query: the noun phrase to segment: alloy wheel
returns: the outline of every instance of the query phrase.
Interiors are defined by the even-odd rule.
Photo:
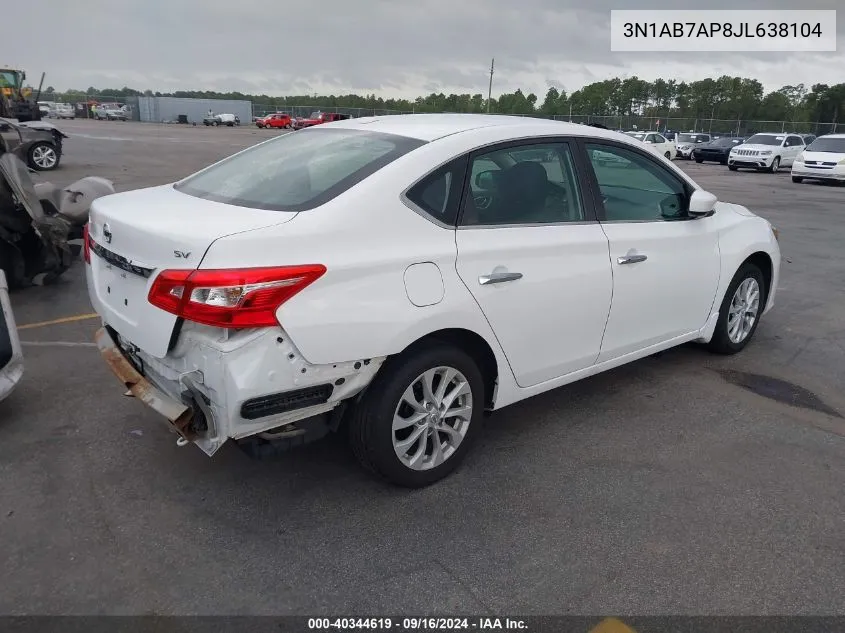
[[[420,471],[434,468],[450,459],[466,436],[473,415],[473,397],[469,382],[462,373],[452,367],[440,366],[426,371],[413,380],[404,392],[394,413],[392,428],[393,447],[398,458],[407,468]]]
[[[750,334],[758,317],[760,306],[760,288],[756,279],[748,277],[737,287],[730,304],[727,322],[727,329],[728,337],[732,343],[737,344],[742,343]]]
[[[35,147],[32,153],[32,160],[35,165],[41,169],[46,170],[52,169],[58,161],[58,157],[55,149],[46,145],[40,145]]]

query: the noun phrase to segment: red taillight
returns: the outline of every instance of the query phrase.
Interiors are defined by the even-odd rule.
[[[150,290],[148,298],[150,303],[166,311],[193,322],[217,327],[238,329],[242,328],[265,327],[278,325],[275,313],[282,304],[324,274],[327,269],[321,265],[298,266],[225,270],[165,270],[157,276]]]
[[[89,230],[89,225],[90,224],[86,223],[83,228],[83,251],[84,259],[87,264],[91,264],[91,254]]]

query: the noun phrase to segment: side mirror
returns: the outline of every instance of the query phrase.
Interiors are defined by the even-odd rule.
[[[692,194],[689,201],[688,210],[689,215],[695,217],[702,217],[710,215],[714,212],[715,206],[718,200],[716,196],[709,192],[701,190],[695,190]]]
[[[477,174],[474,181],[476,186],[481,189],[492,189],[494,186],[494,170],[486,170],[488,171],[483,171]]]

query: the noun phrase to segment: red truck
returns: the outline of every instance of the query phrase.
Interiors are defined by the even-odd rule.
[[[351,118],[350,115],[335,113],[331,113],[313,112],[308,118],[298,118],[293,121],[293,128],[296,130],[334,121],[344,120]]]

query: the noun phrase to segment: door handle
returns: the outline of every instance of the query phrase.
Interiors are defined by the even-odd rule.
[[[640,254],[632,254],[623,256],[617,258],[617,263],[620,265],[630,264],[642,262],[647,260],[647,256]]]
[[[523,277],[522,273],[501,272],[499,273],[493,273],[481,276],[478,279],[480,285],[487,285],[512,281],[520,279]]]

